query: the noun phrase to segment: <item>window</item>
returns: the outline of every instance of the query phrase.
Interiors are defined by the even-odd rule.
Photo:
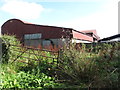
[[[24,39],[39,39],[43,36],[42,35],[41,33],[36,33],[38,34],[26,34],[24,35]]]

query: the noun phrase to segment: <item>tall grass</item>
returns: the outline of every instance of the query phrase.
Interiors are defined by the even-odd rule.
[[[70,46],[68,47],[64,47],[62,52],[61,50],[60,60],[59,63],[60,63],[59,66],[60,71],[62,71],[61,78],[69,80],[72,85],[83,85],[83,87],[87,87],[102,88],[106,88],[104,87],[110,88],[117,87],[119,86],[118,82],[118,78],[119,74],[118,72],[120,61],[119,63],[120,57],[120,43],[109,44],[107,43],[102,43],[104,44],[99,44],[94,47],[92,47],[86,48],[89,47],[84,44],[83,43],[79,49],[75,49],[75,44],[70,44]],[[95,49],[97,50],[94,50]]]

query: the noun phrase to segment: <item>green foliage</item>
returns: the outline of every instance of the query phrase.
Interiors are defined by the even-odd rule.
[[[1,37],[3,41],[7,44],[10,44],[19,45],[20,43],[13,34],[12,36],[9,35],[2,35],[2,37]]]
[[[32,49],[26,50],[25,48],[21,47],[9,46],[9,44],[20,45],[20,42],[13,36],[6,36],[6,35],[2,37],[6,44],[7,45],[3,48],[8,48],[3,59],[8,64],[4,63],[2,64],[2,68],[0,74],[2,79],[0,79],[0,88],[51,88],[60,88],[60,87],[64,88],[68,87],[73,88],[73,87],[84,88],[92,87],[99,88],[103,88],[107,87],[108,88],[119,87],[118,82],[118,77],[119,75],[118,70],[120,62],[119,63],[120,57],[120,43],[114,43],[110,44],[106,43],[99,44],[89,45],[82,44],[78,49],[75,48],[75,44],[71,44],[66,46],[60,51],[59,65],[58,69],[57,66],[57,60],[54,60],[54,64],[52,58],[47,58],[42,56],[54,57],[56,58],[57,56],[45,51],[30,50]],[[67,82],[61,84],[55,82],[55,78],[52,77],[56,68],[58,71],[57,79],[63,79],[69,82],[65,83]],[[24,51],[26,51],[22,54],[16,50]],[[35,54],[39,54],[40,55],[33,55]],[[18,56],[21,54],[20,58]],[[37,60],[35,62],[34,58],[35,59]],[[30,53],[34,53],[34,54],[30,54]],[[23,58],[26,57],[28,58]],[[10,63],[13,62],[12,64]]]
[[[43,73],[36,74],[27,72],[28,73],[26,73],[22,71],[16,74],[14,74],[8,75],[6,73],[6,77],[5,75],[3,81],[1,88],[54,88],[57,83],[54,83],[54,78],[48,76]]]
[[[79,49],[75,49],[75,45],[73,44],[70,45],[69,48],[64,46],[63,51],[61,51],[59,63],[60,71],[62,71],[62,75],[61,73],[62,78],[66,79],[71,80],[72,84],[81,85],[81,84],[86,85],[82,88],[87,87],[95,87],[99,88],[108,87],[114,88],[112,87],[118,87],[118,75],[119,77],[118,71],[118,67],[120,56],[120,43],[109,44],[107,43],[102,43],[104,44],[97,45],[94,47],[89,47],[84,44],[83,43]],[[93,49],[95,48],[96,50]],[[63,75],[66,74],[65,76]]]
[[[6,59],[8,60],[7,63],[2,63],[2,69],[0,73],[2,80],[1,78],[0,88],[33,88],[52,88],[61,86],[61,84],[55,83],[54,78],[50,76],[49,76],[52,70],[50,70],[56,67],[56,63],[55,65],[51,62],[54,61],[50,58],[43,57],[44,56],[49,56],[50,57],[52,54],[48,52],[44,51],[33,50],[31,49],[26,50],[26,48],[13,46],[14,45],[20,45],[19,41],[14,37],[16,36],[10,36],[4,35],[6,36],[2,36],[2,40],[4,41],[6,46],[5,48],[7,49],[5,55],[6,55],[10,58],[3,57],[3,60]],[[21,52],[18,51],[23,51]],[[24,52],[25,53],[21,53],[23,52]],[[20,58],[19,56],[20,54]],[[42,56],[40,55],[44,55]],[[34,55],[35,54],[37,55]],[[25,57],[27,58],[24,58]],[[36,61],[37,60],[39,61]]]
[[[17,56],[15,55],[19,53],[16,53],[15,49],[16,49],[15,47],[11,46],[10,45],[10,44],[15,45],[20,45],[20,41],[19,41],[14,37],[16,36],[3,35],[1,38],[3,42],[2,47],[3,56],[2,54],[3,59],[2,57],[2,63],[7,63],[11,60],[13,56]],[[20,48],[16,48],[18,49]],[[14,52],[14,55],[13,54]]]
[[[1,84],[0,87],[1,89],[8,88],[15,88],[13,89],[18,88],[57,88],[61,86],[62,86],[62,84],[56,83],[55,84],[55,80],[54,78],[49,76],[44,73],[43,74],[40,70],[42,69],[40,67],[32,68],[26,71],[26,70],[24,71],[25,70],[20,71],[22,70],[19,70],[18,66],[15,66],[15,64],[3,64],[1,68],[2,68],[1,72],[0,73],[2,75],[1,79],[2,83],[0,83]]]

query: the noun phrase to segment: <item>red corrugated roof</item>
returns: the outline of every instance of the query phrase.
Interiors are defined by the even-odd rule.
[[[80,32],[86,32],[84,33],[92,32],[97,34],[96,30],[83,30]]]
[[[100,40],[99,39],[101,38],[97,35],[97,31],[95,30],[84,30],[80,32],[89,33],[93,33],[95,35],[96,39]]]
[[[26,21],[22,21],[23,23],[28,24],[34,24]]]
[[[87,35],[74,31],[72,31],[73,35],[73,38],[77,39],[84,40],[88,41],[93,42],[93,37],[91,37]]]

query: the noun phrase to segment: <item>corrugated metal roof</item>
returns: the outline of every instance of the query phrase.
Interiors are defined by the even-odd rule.
[[[87,35],[74,31],[72,31],[73,35],[73,38],[77,39],[84,40],[88,41],[93,42],[93,37]]]
[[[95,30],[84,30],[80,32],[82,32],[87,33],[85,34],[89,33],[93,33],[93,37],[97,39],[98,40],[101,38],[97,35],[97,31]]]
[[[117,34],[115,35],[101,39],[97,42],[103,42],[104,40],[104,42],[115,39],[118,39],[119,42],[120,38],[119,40],[120,36],[120,34]]]

